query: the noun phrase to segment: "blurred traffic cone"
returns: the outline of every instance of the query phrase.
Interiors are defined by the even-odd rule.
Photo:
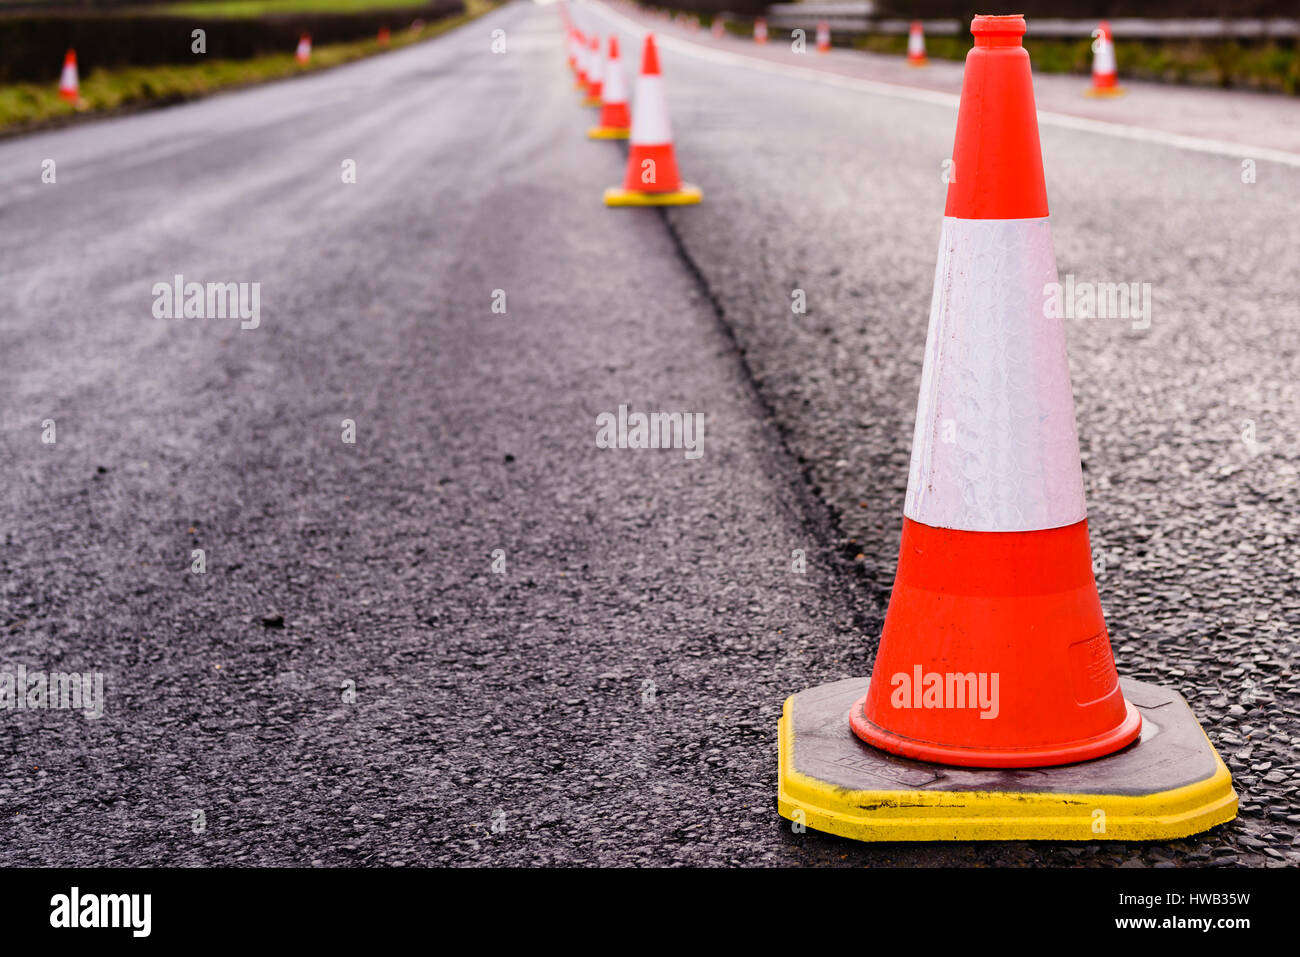
[[[1125,91],[1118,85],[1116,60],[1111,29],[1108,21],[1102,21],[1093,33],[1093,42],[1092,47],[1094,54],[1092,69],[1092,87],[1085,91],[1085,95],[1093,97],[1114,97],[1123,95]]]
[[[588,53],[588,66],[586,96],[583,102],[583,106],[596,107],[601,107],[601,95],[604,72],[604,58],[600,43],[599,35],[595,35],[591,38]]]
[[[588,54],[587,40],[585,34],[580,30],[574,30],[574,46],[576,77],[575,89],[585,92],[588,84],[587,72]]]
[[[604,196],[605,205],[614,206],[685,205],[699,203],[703,197],[700,188],[681,183],[676,160],[653,32],[645,36],[641,71],[636,84],[628,160],[624,187],[606,189]]]
[[[755,21],[754,30],[754,41],[758,44],[765,44],[768,39],[768,31],[766,22],[764,18],[759,18]]]
[[[311,55],[311,39],[309,35],[305,33],[301,35],[295,54],[296,61],[300,64],[305,64],[309,62]]]
[[[66,53],[61,73],[59,89],[59,97],[74,104],[80,102],[79,89],[79,81],[77,61],[75,50],[69,49]]]
[[[831,48],[831,38],[829,25],[827,21],[820,21],[817,26],[816,41],[816,48],[818,53],[829,53]]]
[[[588,137],[595,139],[626,139],[629,135],[631,122],[627,102],[625,78],[621,66],[617,36],[611,33],[608,45],[608,58],[605,64],[602,86],[602,109],[597,126],[588,130]]]
[[[571,27],[567,27],[565,40],[566,58],[569,68],[576,74],[577,68],[577,64],[574,41],[575,30]]]
[[[378,35],[377,37],[379,45],[386,46],[390,43],[390,30],[386,27],[380,27],[378,31]]]
[[[725,23],[721,16],[715,16],[712,22],[711,30],[711,34],[714,39],[719,39],[723,37],[725,33]]]
[[[1039,767],[1084,761],[1114,752],[1138,738],[1142,718],[1121,692],[1093,574],[1063,323],[1045,316],[1044,294],[1058,279],[1050,228],[1030,66],[1020,40],[1026,25],[1021,16],[980,16],[973,23],[975,46],[967,57],[938,262],[914,437],[898,568],[868,692],[852,709],[849,722],[859,738],[876,747],[915,759],[971,767]]]
[[[913,21],[910,27],[907,60],[908,65],[914,67],[922,67],[928,65],[928,60],[926,54],[923,28],[920,21]]]

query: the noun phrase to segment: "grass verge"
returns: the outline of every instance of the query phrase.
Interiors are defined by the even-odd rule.
[[[212,93],[324,69],[429,39],[476,18],[499,6],[502,0],[465,0],[465,12],[413,30],[394,31],[386,48],[373,39],[313,47],[309,64],[301,65],[295,61],[293,51],[246,60],[203,60],[187,65],[165,65],[94,71],[81,81],[82,104],[75,106],[59,98],[55,84],[20,84],[0,87],[0,135],[9,135],[73,121],[79,118],[137,107],[164,105],[202,97]]]
[[[1294,48],[1271,43],[1255,46],[1229,42],[1171,41],[1148,42],[1116,41],[1116,54],[1121,81],[1128,78],[1184,84],[1263,90],[1292,94],[1300,93],[1300,58]],[[1024,44],[1035,72],[1089,75],[1092,61],[1091,39],[1074,41],[1025,38]],[[926,37],[927,56],[936,59],[964,60],[972,45],[968,37]],[[859,49],[905,56],[907,36],[875,36],[857,37],[852,45]]]
[[[1145,41],[1116,41],[1116,54],[1121,79],[1130,78],[1171,83],[1246,89],[1295,94],[1300,93],[1300,54],[1294,46],[1269,42],[1256,45],[1225,41],[1216,42],[1163,40]],[[1034,71],[1045,73],[1091,74],[1092,55],[1090,37],[1075,41],[1024,38]],[[934,59],[964,60],[972,45],[970,37],[932,36],[926,38],[927,55]],[[860,50],[906,56],[907,35],[866,35],[852,38],[851,46]],[[752,38],[753,27],[750,21],[726,20],[726,31],[741,38]],[[770,43],[788,42],[788,30],[769,27]],[[707,16],[701,20],[712,23]]]
[[[426,0],[211,0],[211,2],[183,2],[140,8],[140,12],[179,16],[243,18],[286,13],[351,13],[370,10],[393,9],[421,5]]]

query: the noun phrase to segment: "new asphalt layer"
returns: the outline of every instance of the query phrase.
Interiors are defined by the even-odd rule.
[[[0,144],[0,668],[103,674],[104,716],[57,710],[0,711],[0,863],[7,865],[1039,864],[1157,866],[1300,862],[1295,640],[1300,617],[1296,261],[1300,238],[1300,168],[1263,159],[1244,183],[1241,158],[1047,123],[1042,135],[1059,269],[1081,281],[1151,283],[1151,321],[1066,319],[1095,565],[1120,674],[1180,690],[1233,772],[1243,803],[1238,821],[1174,843],[865,845],[791,828],[775,814],[776,720],[789,693],[869,670],[893,575],[955,109],[691,55],[685,39],[661,50],[680,167],[706,194],[699,208],[606,210],[600,193],[623,178],[623,150],[584,136],[594,117],[571,87],[556,10],[517,2],[436,40],[318,75]],[[619,409],[705,414],[702,453],[596,447],[597,416]],[[184,281],[260,283],[260,321],[154,317],[154,284]],[[630,73],[639,45],[622,14],[580,6],[578,16],[621,29]],[[1160,91],[1197,115],[1198,90]],[[507,53],[491,53],[492,30],[506,30]]]

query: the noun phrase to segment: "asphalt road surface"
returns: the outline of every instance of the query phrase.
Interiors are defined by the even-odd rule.
[[[1150,327],[1119,320],[1067,320],[1095,562],[1120,673],[1180,689],[1232,769],[1242,800],[1240,819],[1193,839],[1157,844],[864,845],[791,828],[775,814],[776,723],[784,697],[802,688],[868,671],[892,580],[955,110],[950,105],[710,59],[674,42],[661,51],[681,168],[706,191],[703,206],[671,211],[604,209],[600,190],[622,180],[623,150],[583,135],[594,118],[571,90],[556,10],[517,2],[439,39],[335,70],[191,104],[0,143],[0,667],[104,674],[104,715],[8,710],[1,725],[0,864],[15,865],[1031,864],[1162,866],[1300,862],[1295,635],[1300,624],[1296,266],[1300,237],[1300,167],[1260,158],[1255,183],[1242,182],[1242,157],[1049,123],[1042,134],[1059,268],[1083,280],[1151,283]],[[595,417],[619,408],[706,413],[702,453],[597,449]],[[185,281],[260,283],[260,320],[155,318],[153,286]],[[634,27],[621,15],[584,6],[578,15],[618,27],[634,52]],[[1291,100],[1246,96],[1242,109],[1289,118]],[[1204,123],[1197,90],[1164,91]],[[507,53],[490,52],[492,30],[506,30]],[[807,314],[791,312],[793,290],[805,290]]]

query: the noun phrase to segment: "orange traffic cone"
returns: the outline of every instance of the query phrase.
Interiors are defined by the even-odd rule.
[[[301,35],[295,54],[296,61],[300,64],[305,64],[309,62],[311,55],[311,39],[309,34],[305,33]]]
[[[913,21],[910,27],[908,45],[907,62],[910,67],[923,67],[929,64],[926,54],[923,28],[920,21]]]
[[[976,17],[959,107],[953,165],[958,173],[949,186],[914,439],[898,569],[868,693],[850,715],[857,736],[887,751],[932,762],[981,767],[1038,767],[1089,760],[1122,748],[1139,736],[1141,717],[1121,693],[1093,575],[1063,324],[1044,319],[1043,292],[1057,281],[1029,60],[1021,47],[1024,19],[1017,17]]]
[[[725,23],[721,16],[715,16],[712,22],[711,30],[711,34],[714,39],[721,39],[725,33]]]
[[[586,93],[586,35],[580,30],[573,30],[573,62],[577,78],[572,87]]]
[[[599,35],[593,35],[588,50],[588,65],[586,95],[583,102],[583,106],[596,107],[601,107],[601,94],[604,71],[604,59]]]
[[[623,188],[608,188],[603,198],[608,206],[684,205],[699,203],[703,197],[699,187],[682,184],[678,171],[653,32],[645,36],[641,72],[637,80],[626,176]]]
[[[377,39],[380,46],[387,46],[390,41],[390,30],[386,27],[379,27]]]
[[[79,90],[79,81],[77,61],[75,50],[69,49],[66,53],[61,73],[59,91],[60,98],[75,104],[80,101]]]
[[[1114,97],[1123,95],[1126,91],[1118,85],[1116,60],[1112,33],[1108,21],[1102,21],[1093,33],[1093,45],[1092,85],[1084,94],[1093,97]]]
[[[764,18],[759,18],[755,21],[754,28],[754,41],[758,44],[765,44],[768,39],[768,30],[766,22]]]
[[[818,53],[829,53],[831,48],[831,39],[829,23],[826,21],[820,21],[817,26],[816,41],[816,48]]]
[[[577,62],[575,50],[575,31],[571,26],[566,28],[566,37],[565,41],[567,62],[569,67],[576,75],[577,71]]]
[[[787,697],[778,729],[778,813],[798,825],[861,840],[1151,840],[1183,837],[1233,819],[1238,803],[1229,772],[1178,692],[1117,677],[1092,571],[1064,329],[1043,301],[1057,281],[1029,61],[1020,39],[1027,29],[1022,16],[977,16],[964,75],[913,441],[897,573],[871,678],[849,677]]]
[[[610,34],[608,46],[608,58],[605,64],[602,85],[602,109],[597,126],[588,130],[588,136],[593,139],[625,139],[629,137],[631,121],[627,103],[626,84],[620,61],[618,40],[616,35]]]

